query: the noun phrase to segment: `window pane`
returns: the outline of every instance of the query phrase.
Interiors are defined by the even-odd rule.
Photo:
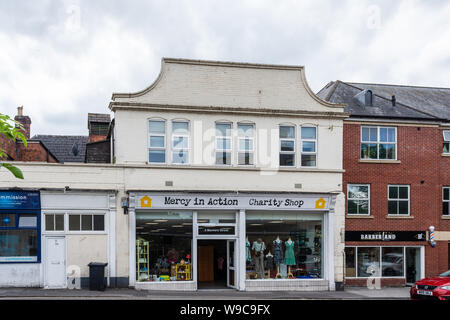
[[[379,159],[387,159],[386,146],[388,145],[383,144],[379,144]]]
[[[301,157],[301,165],[304,166],[316,166],[316,155],[311,155],[303,154]]]
[[[253,150],[253,140],[251,139],[239,139],[239,150],[244,151],[248,151]]]
[[[172,161],[173,163],[184,164],[188,163],[188,152],[186,151],[174,151],[176,152],[172,152]]]
[[[280,154],[280,166],[294,166],[294,162],[295,156],[294,154]]]
[[[378,157],[377,144],[366,144],[362,143],[361,146],[361,158],[364,159],[377,159]]]
[[[367,199],[368,197],[368,186],[360,186],[348,185],[349,194],[348,195],[349,198],[362,198]]]
[[[378,132],[377,128],[370,128],[370,141],[375,142],[377,142]]]
[[[314,127],[302,127],[301,130],[301,138],[304,139],[316,139],[316,128]]]
[[[82,215],[82,230],[85,231],[92,231],[92,215]]]
[[[359,202],[358,200],[359,214],[368,214],[369,212],[369,202],[365,200],[360,200]]]
[[[383,142],[387,142],[388,138],[387,137],[387,128],[380,128],[380,141]]]
[[[389,128],[388,131],[388,142],[394,142],[396,141],[395,136],[395,128]]]
[[[150,147],[156,148],[160,147],[164,147],[165,146],[164,139],[165,141],[165,137],[161,136],[150,136]]]
[[[227,124],[216,124],[216,136],[231,136],[231,124],[225,123]]]
[[[149,121],[149,132],[152,133],[156,133],[165,134],[165,122],[163,121],[155,121],[151,120],[153,121]]]
[[[295,128],[291,126],[280,126],[279,137],[280,138],[290,138],[294,139],[295,137]]]
[[[382,277],[400,277],[404,275],[403,268],[403,264],[404,259],[403,254],[403,248],[389,247],[382,247]]]
[[[409,202],[407,201],[399,201],[399,214],[407,214],[405,215],[409,214],[408,205]]]
[[[0,214],[0,227],[10,227],[12,228],[16,226],[16,215],[14,214]]]
[[[216,164],[223,165],[230,165],[231,163],[231,153],[229,152],[216,152]]]
[[[443,148],[443,153],[449,153],[450,151],[450,143],[444,143]]]
[[[229,138],[218,138],[216,139],[217,143],[217,149],[223,149],[227,150],[231,149],[231,139]]]
[[[398,187],[394,186],[389,186],[389,198],[392,199],[398,199]]]
[[[253,125],[249,124],[239,124],[238,127],[238,135],[242,137],[244,136],[247,137],[252,137],[253,135]]]
[[[245,152],[239,152],[238,155],[238,164],[241,165],[253,165],[253,153]]]
[[[348,200],[348,213],[351,214],[358,214],[357,201],[353,200]]]
[[[450,214],[449,211],[449,202],[443,202],[443,215],[448,215]]]
[[[450,141],[450,131],[444,130],[446,131],[443,131],[444,142],[445,141],[447,142]]]
[[[388,214],[398,214],[398,208],[397,210],[398,205],[398,201],[388,201]]]
[[[281,147],[281,151],[294,151],[294,141],[290,141],[282,140],[280,141]]]
[[[362,141],[369,141],[369,128],[363,127],[362,128]]]
[[[444,188],[443,191],[443,200],[450,200],[449,197],[449,191],[450,189],[448,188]]]
[[[165,163],[165,150],[150,150],[149,153],[149,162],[156,163]]]
[[[358,247],[358,277],[380,276],[379,247]]]
[[[32,261],[37,262],[38,244],[37,229],[11,229],[9,230],[0,230],[0,258],[15,257],[22,257],[15,261]],[[8,261],[14,261],[9,259]]]
[[[189,133],[189,123],[187,122],[172,122],[172,130],[173,134],[186,135],[190,134]]]
[[[74,231],[79,231],[81,230],[80,221],[80,215],[69,215],[69,230]]]
[[[45,230],[50,231],[51,231],[55,230],[54,219],[54,215],[48,214],[46,214],[45,217]]]
[[[408,199],[408,187],[399,187],[399,198],[402,199]]]
[[[104,215],[94,215],[94,231],[103,231],[105,230],[104,223]]]
[[[301,151],[306,152],[314,152],[316,151],[315,142],[304,141],[302,144],[303,150]]]
[[[388,144],[390,145],[385,145],[386,155],[386,159],[395,159],[395,145],[393,144]]]
[[[175,136],[174,138],[173,136],[173,148],[182,149],[187,149],[188,147],[188,138],[186,137]]]
[[[64,215],[60,214],[56,215],[55,216],[55,230],[58,231],[64,231]]]
[[[345,250],[346,271],[346,277],[356,277],[356,267],[355,263],[356,259],[355,247],[346,247]]]

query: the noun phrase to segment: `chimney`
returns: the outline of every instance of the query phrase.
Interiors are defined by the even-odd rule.
[[[395,95],[392,95],[391,99],[392,103],[393,108],[395,105],[396,107],[396,99]]]
[[[21,107],[18,107],[17,114],[14,119],[16,121],[23,125],[24,128],[23,133],[28,141],[29,138],[30,140],[30,132],[31,120],[29,116],[24,116],[23,113],[23,106],[19,106]]]

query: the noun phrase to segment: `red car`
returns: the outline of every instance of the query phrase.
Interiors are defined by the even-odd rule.
[[[412,300],[425,299],[450,300],[450,269],[437,277],[431,278],[425,278],[418,281],[411,287],[410,292],[410,296]]]

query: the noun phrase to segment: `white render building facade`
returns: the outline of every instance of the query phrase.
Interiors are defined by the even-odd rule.
[[[342,192],[342,137],[344,105],[328,103],[315,96],[307,85],[303,67],[173,59],[163,59],[161,73],[151,87],[137,93],[113,94],[110,108],[114,113],[114,125],[112,135],[112,164],[52,164],[18,163],[26,178],[22,181],[14,180],[4,172],[0,172],[3,187],[41,190],[41,198],[51,196],[50,201],[41,202],[41,249],[37,286],[48,286],[48,270],[45,253],[48,239],[59,235],[67,247],[65,265],[81,265],[81,277],[86,278],[88,260],[108,263],[107,274],[109,284],[152,290],[191,290],[227,287],[248,291],[281,290],[334,290],[343,283],[344,221],[344,196]],[[82,230],[84,214],[92,214],[92,230],[76,233],[68,227],[78,211]],[[47,230],[45,223],[51,215],[56,226],[56,213],[65,216],[63,230]],[[28,280],[18,278],[13,284],[0,277],[0,285],[24,285]],[[24,267],[19,264],[1,264],[0,268],[17,271]],[[100,198],[90,199],[90,195],[105,197],[104,204]],[[88,258],[82,253],[96,251]],[[105,220],[93,216],[104,214]],[[96,231],[95,222],[103,227]],[[79,195],[88,197],[80,202]]]

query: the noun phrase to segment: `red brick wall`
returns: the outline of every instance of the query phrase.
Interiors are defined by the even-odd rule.
[[[4,150],[7,154],[10,157],[14,160],[16,157],[15,147],[15,143],[11,140],[6,138],[4,135],[0,134],[0,148]]]
[[[401,163],[360,163],[360,142],[361,124],[344,123],[343,165],[345,170],[343,177],[343,190],[347,191],[347,184],[352,183],[370,184],[370,213],[373,219],[346,219],[346,230],[363,231],[378,230],[387,231],[428,230],[429,226],[433,225],[437,231],[450,231],[450,220],[442,220],[442,186],[450,186],[450,158],[441,156],[442,152],[442,131],[438,126],[428,127],[417,124],[417,126],[397,126],[397,158]],[[410,185],[410,214],[414,219],[387,219],[388,203],[387,198],[388,184],[399,184]],[[424,242],[393,242],[389,245],[425,245],[426,276],[434,276],[448,269],[448,246],[447,241],[438,241],[436,248],[431,248],[429,244]],[[347,245],[372,245],[372,242],[348,242]],[[388,245],[384,242],[374,242],[373,245]]]
[[[40,143],[34,142],[28,143],[26,149],[22,142],[17,142],[17,161],[31,161],[46,162],[57,163],[56,159],[50,154],[49,155],[47,151]]]
[[[89,137],[89,142],[93,142],[102,141],[106,139],[108,137],[105,135],[98,135],[90,134]]]

